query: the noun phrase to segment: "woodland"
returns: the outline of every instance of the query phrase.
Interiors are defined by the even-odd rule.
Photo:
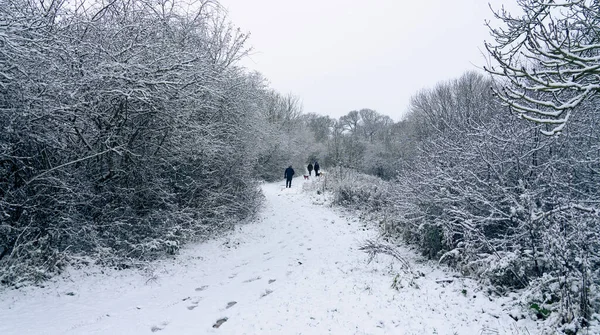
[[[308,162],[320,161],[336,204],[370,215],[380,224],[382,234],[390,243],[409,243],[429,259],[436,260],[491,285],[496,295],[523,289],[530,308],[541,319],[547,319],[573,335],[600,316],[600,188],[600,6],[597,1],[517,0],[524,14],[516,16],[502,10],[495,13],[497,22],[488,24],[494,39],[486,44],[490,62],[482,72],[470,72],[415,93],[405,116],[400,122],[369,108],[356,109],[339,118],[303,112],[300,97],[271,90],[267,78],[238,64],[248,53],[248,34],[236,28],[217,1],[203,0],[190,4],[174,0],[151,1],[129,0],[7,0],[0,2],[0,282],[6,286],[20,286],[49,279],[69,266],[99,265],[120,268],[136,267],[158,258],[176,254],[185,243],[206,239],[254,217],[262,205],[259,183],[281,180],[284,168],[291,164],[301,173]]]

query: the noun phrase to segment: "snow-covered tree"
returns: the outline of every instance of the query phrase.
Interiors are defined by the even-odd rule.
[[[486,44],[486,48],[496,64],[489,65],[485,70],[504,79],[503,84],[496,92],[499,98],[515,112],[525,119],[549,126],[541,128],[542,134],[551,135],[560,133],[568,122],[572,114],[576,112],[584,100],[600,92],[598,77],[600,73],[600,2],[593,0],[517,0],[522,13],[512,14],[502,9],[494,13],[496,18],[502,21],[503,27],[494,27],[488,22],[494,41]]]
[[[262,93],[257,99],[261,104],[259,111],[261,118],[260,124],[255,133],[256,140],[255,145],[259,152],[255,170],[264,180],[272,181],[282,179],[284,170],[287,166],[291,165],[298,170],[297,174],[302,174],[303,166],[310,153],[311,136],[307,134],[306,128],[301,118],[302,107],[298,98],[291,94],[283,95],[274,91],[269,90]]]

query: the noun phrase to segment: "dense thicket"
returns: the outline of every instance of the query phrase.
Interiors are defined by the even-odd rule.
[[[587,293],[595,290],[600,278],[598,271],[600,227],[597,223],[596,206],[599,199],[597,167],[600,158],[596,150],[600,132],[591,125],[598,121],[594,113],[572,122],[585,131],[558,137],[544,137],[539,131],[540,126],[519,122],[497,105],[486,91],[491,84],[467,75],[455,83],[443,85],[415,97],[409,120],[418,124],[416,136],[425,136],[417,143],[420,152],[411,168],[401,173],[397,198],[401,208],[400,223],[407,238],[419,244],[428,255],[450,262],[467,272],[488,278],[497,286],[510,289],[534,285],[539,288],[538,304],[560,302],[559,314],[563,322],[571,323],[577,317],[582,325],[589,321],[591,309],[598,310],[598,301],[589,301]],[[432,117],[433,122],[419,123],[419,117]],[[450,104],[452,113],[446,114],[442,106]],[[450,91],[450,95],[438,95],[440,89]]]
[[[5,283],[44,279],[74,261],[94,261],[117,266],[127,266],[178,250],[182,242],[209,234],[233,221],[251,216],[261,201],[254,176],[257,165],[273,162],[267,155],[278,152],[258,140],[286,133],[278,128],[282,121],[270,117],[299,107],[286,105],[282,96],[268,88],[260,74],[248,74],[235,63],[248,51],[244,45],[247,37],[228,23],[217,3],[202,0],[190,6],[175,0],[149,2],[132,0],[102,1],[45,1],[7,0],[0,3],[0,266],[0,282]]]
[[[457,80],[441,83],[434,88],[421,91],[412,98],[409,112],[403,121],[395,124],[393,135],[397,141],[389,162],[398,173],[392,182],[386,183],[360,176],[343,169],[331,169],[329,185],[334,189],[336,203],[371,213],[380,223],[384,235],[413,243],[428,257],[452,265],[465,273],[488,281],[502,293],[527,288],[528,292],[523,301],[535,317],[546,318],[552,324],[566,324],[562,329],[576,331],[598,317],[600,309],[600,225],[598,221],[600,154],[600,131],[597,126],[600,119],[595,107],[598,101],[590,97],[570,118],[570,129],[578,129],[555,137],[544,136],[540,131],[550,126],[526,122],[503,106],[490,89],[496,85],[489,79],[477,73],[467,73]],[[384,151],[385,141],[373,142]]]
[[[600,115],[598,111],[598,15],[600,7],[596,1],[518,0],[524,14],[516,17],[503,10],[496,14],[505,26],[491,30],[495,41],[486,44],[495,63],[487,70],[496,76],[495,81],[475,73],[468,73],[460,78],[420,92],[412,98],[408,114],[401,122],[388,124],[376,113],[352,112],[338,120],[331,120],[327,150],[323,152],[330,164],[391,179],[392,183],[383,183],[339,169],[331,169],[329,185],[335,189],[335,202],[377,214],[385,235],[414,243],[426,255],[490,282],[502,293],[526,288],[522,301],[534,317],[544,319],[564,332],[573,334],[593,322],[600,323],[600,187]]]

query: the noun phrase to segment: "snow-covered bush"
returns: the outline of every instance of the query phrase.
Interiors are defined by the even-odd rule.
[[[333,203],[341,206],[369,212],[377,212],[389,207],[389,196],[388,192],[389,184],[376,177],[367,175],[348,169],[338,167],[327,171],[328,188],[334,192]]]
[[[185,2],[171,1],[167,10],[158,3],[119,0],[108,3],[92,0],[77,3],[13,0],[0,2],[0,193],[0,282],[7,284],[44,279],[61,270],[66,264],[94,256],[98,262],[123,267],[177,251],[181,244],[227,226],[223,222],[250,217],[259,206],[261,197],[252,176],[259,150],[252,141],[263,117],[258,98],[269,95],[262,79],[236,66],[236,61],[246,53],[244,45],[247,36],[228,23],[221,8],[214,1],[202,1],[190,7]]]
[[[525,289],[522,304],[534,317],[544,319],[549,328],[563,327],[574,332],[593,322],[597,323],[600,276],[600,226],[599,222],[600,184],[600,131],[598,115],[594,107],[599,102],[591,100],[581,105],[576,118],[570,119],[570,126],[580,131],[563,133],[560,137],[541,136],[540,126],[521,121],[498,104],[488,89],[493,83],[479,74],[469,73],[459,79],[440,84],[433,89],[422,91],[413,98],[411,111],[397,129],[403,129],[398,141],[413,145],[410,149],[399,145],[401,160],[394,163],[399,175],[391,182],[385,183],[379,179],[354,173],[340,174],[332,184],[337,204],[370,212],[370,217],[382,223],[382,233],[417,246],[426,257],[439,260],[495,286],[499,294]]]
[[[558,299],[551,306],[544,300],[529,301],[541,310],[542,302],[549,313],[548,322],[587,325],[598,310],[597,297],[590,294],[598,286],[599,246],[597,242],[600,230],[597,204],[600,199],[599,178],[600,157],[597,152],[600,135],[597,116],[593,111],[594,100],[584,104],[577,119],[571,119],[571,126],[583,132],[572,132],[559,137],[540,136],[539,126],[521,122],[497,105],[486,89],[492,84],[469,73],[458,81],[442,84],[432,90],[422,92],[414,98],[412,111],[406,120],[413,130],[409,136],[418,148],[414,157],[401,167],[399,176],[390,193],[399,215],[399,224],[406,232],[403,236],[420,247],[425,254],[450,264],[471,275],[476,275],[496,286],[502,292],[527,288],[545,275],[555,279],[558,284],[547,288],[546,293]]]

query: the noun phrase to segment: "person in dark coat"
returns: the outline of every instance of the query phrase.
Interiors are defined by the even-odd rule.
[[[315,175],[318,176],[319,176],[319,173],[320,167],[318,163],[319,162],[315,162],[314,167]]]
[[[311,173],[313,169],[313,166],[310,162],[307,167],[309,174],[310,177],[311,175]]]
[[[286,178],[286,188],[291,188],[292,178],[295,172],[294,171],[292,167],[292,165],[291,165],[285,170],[284,175],[285,180]]]

